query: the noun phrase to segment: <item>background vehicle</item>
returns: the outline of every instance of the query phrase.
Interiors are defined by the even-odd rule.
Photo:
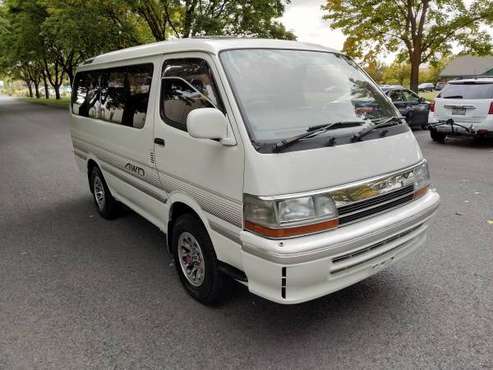
[[[442,143],[445,141],[446,136],[472,136],[478,138],[493,137],[493,78],[478,78],[476,79],[467,79],[450,81],[439,94],[432,105],[432,118],[435,123],[430,128],[430,133],[433,140]]]
[[[446,81],[440,81],[435,84],[435,89],[436,91],[440,91],[444,88],[447,83]]]
[[[398,85],[384,85],[380,87],[392,101],[395,106],[397,107],[400,112],[406,119],[409,126],[413,128],[427,128],[429,111],[429,104],[425,99],[418,96],[417,94],[410,90]]]
[[[432,83],[422,83],[418,85],[418,90],[421,91],[433,91],[434,89],[434,84]]]

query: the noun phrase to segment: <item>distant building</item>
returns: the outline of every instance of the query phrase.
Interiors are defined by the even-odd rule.
[[[482,76],[489,76],[493,77],[493,55],[487,56],[473,56],[467,55],[465,56],[459,56],[454,59],[441,71],[440,75],[441,79],[446,80],[465,78],[470,78]]]

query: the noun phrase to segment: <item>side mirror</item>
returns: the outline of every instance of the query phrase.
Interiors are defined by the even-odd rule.
[[[236,143],[233,139],[228,137],[228,121],[222,112],[215,108],[198,108],[188,113],[186,124],[188,133],[195,138],[218,140],[225,145],[235,145]]]

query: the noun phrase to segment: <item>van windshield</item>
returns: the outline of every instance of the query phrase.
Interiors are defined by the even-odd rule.
[[[370,127],[382,120],[398,114],[392,105],[371,80],[359,68],[354,62],[345,56],[337,53],[295,50],[273,49],[236,49],[221,52],[220,58],[234,92],[251,139],[256,143],[272,143],[304,133],[311,127],[336,122],[341,122],[326,132],[332,137],[352,136],[366,126]]]

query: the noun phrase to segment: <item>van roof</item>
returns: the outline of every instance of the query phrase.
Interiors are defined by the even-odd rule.
[[[152,43],[115,51],[97,56],[86,61],[79,69],[92,69],[91,66],[119,61],[169,53],[193,51],[199,51],[214,54],[218,54],[220,51],[229,49],[266,48],[305,50],[339,52],[337,50],[314,44],[283,40],[264,39],[230,38],[191,38],[187,39],[181,39]]]

